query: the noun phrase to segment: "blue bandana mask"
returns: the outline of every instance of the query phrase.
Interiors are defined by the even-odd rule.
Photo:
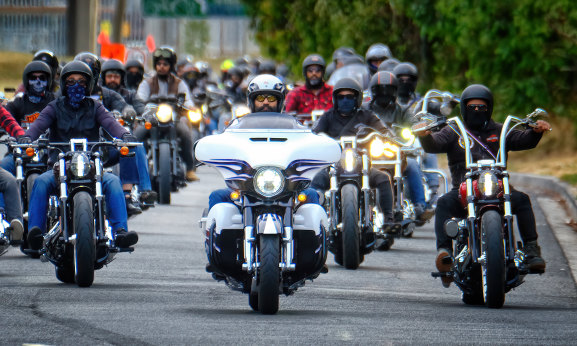
[[[71,86],[67,86],[66,89],[68,97],[68,103],[74,108],[79,108],[80,106],[80,102],[85,98],[86,88],[77,83]]]
[[[29,89],[29,93],[33,95],[34,96],[43,96],[47,88],[48,82],[49,81],[44,81],[37,79],[32,79],[28,81],[30,87],[27,89]]]
[[[356,100],[354,99],[349,99],[345,98],[343,99],[339,99],[337,100],[338,112],[346,115],[350,115],[354,110],[356,106]]]

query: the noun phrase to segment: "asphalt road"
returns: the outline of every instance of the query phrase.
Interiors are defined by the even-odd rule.
[[[248,297],[213,280],[205,270],[206,258],[198,220],[206,205],[209,191],[224,185],[217,174],[204,166],[200,171],[201,181],[193,184],[173,196],[173,205],[158,206],[129,221],[130,228],[139,231],[140,241],[133,254],[119,254],[114,262],[97,272],[93,286],[87,289],[61,283],[55,279],[53,265],[24,257],[16,247],[0,258],[0,345],[16,345],[30,343],[65,345],[136,344],[140,345],[211,344],[462,344],[575,344],[577,337],[577,290],[566,260],[549,226],[553,221],[544,218],[543,210],[557,210],[556,202],[546,198],[533,199],[544,257],[548,261],[547,274],[527,276],[525,283],[507,295],[504,308],[498,310],[463,305],[458,288],[443,289],[439,280],[431,277],[430,272],[434,270],[435,244],[431,223],[419,228],[412,239],[399,239],[391,251],[371,253],[357,271],[345,270],[335,264],[331,254],[328,260],[329,274],[324,274],[289,297],[281,296],[279,313],[271,316],[253,312],[248,305]]]

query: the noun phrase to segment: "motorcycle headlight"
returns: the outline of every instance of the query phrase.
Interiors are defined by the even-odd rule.
[[[191,123],[195,124],[199,123],[202,119],[202,114],[199,109],[195,109],[193,110],[189,110],[187,114],[188,118]]]
[[[77,178],[83,178],[87,176],[90,172],[90,160],[86,154],[82,153],[77,153],[73,155],[73,156],[70,162],[70,172]]]
[[[396,157],[398,152],[399,152],[399,147],[396,145],[389,142],[385,142],[384,145],[383,153],[386,157],[390,158],[394,158]]]
[[[491,172],[482,172],[478,180],[478,186],[479,190],[483,196],[488,197],[492,197],[496,196],[499,191],[499,181],[495,174]]]
[[[371,142],[369,151],[371,157],[376,158],[380,157],[383,154],[385,146],[383,142],[378,138],[376,138]]]
[[[356,165],[356,160],[355,155],[352,149],[348,149],[345,151],[344,160],[344,167],[347,172],[353,172],[354,169]]]
[[[248,106],[242,105],[238,105],[240,106],[235,107],[233,111],[235,117],[238,118],[250,113],[250,108],[249,110]]]
[[[401,137],[410,143],[412,143],[415,139],[415,137],[412,132],[409,128],[403,128],[401,132]]]
[[[172,113],[173,111],[171,106],[164,104],[160,104],[156,112],[156,116],[159,122],[166,123],[172,120]]]
[[[283,175],[280,169],[273,167],[264,167],[259,169],[256,173],[254,177],[254,187],[257,193],[265,197],[272,197],[280,193],[283,189],[285,180]]]

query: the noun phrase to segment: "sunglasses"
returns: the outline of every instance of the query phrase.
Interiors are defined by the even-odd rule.
[[[346,99],[348,100],[352,100],[356,99],[356,95],[352,94],[340,94],[336,96],[337,100],[342,100]]]
[[[257,97],[254,99],[259,102],[264,102],[265,98],[268,102],[273,102],[277,101],[277,97],[273,95],[261,95],[263,94],[255,96]]]
[[[72,79],[66,79],[66,86],[73,86],[77,83],[81,86],[86,87],[88,83],[86,79],[78,79],[78,80],[70,78]]]
[[[319,67],[307,67],[306,72],[309,73],[309,72],[312,73],[321,73],[322,71],[323,70]]]
[[[45,75],[33,75],[29,77],[30,82],[31,81],[38,80],[42,81],[46,81],[47,79]]]
[[[483,112],[488,110],[488,106],[483,104],[468,104],[467,107],[468,110],[473,111],[478,111]]]

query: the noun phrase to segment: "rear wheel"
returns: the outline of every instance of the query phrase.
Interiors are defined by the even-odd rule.
[[[341,231],[342,235],[343,263],[344,267],[348,269],[357,269],[361,263],[360,256],[359,213],[358,202],[358,190],[356,186],[352,184],[345,184],[341,190],[341,215],[342,224]]]
[[[274,314],[278,311],[279,299],[280,269],[279,270],[280,252],[280,243],[278,235],[260,235],[260,243],[259,254],[260,260],[258,294],[258,310],[264,314]]]
[[[171,200],[171,158],[170,147],[169,143],[159,143],[158,167],[159,174],[157,178],[159,194],[159,204],[170,204]]]
[[[78,286],[83,287],[88,287],[92,285],[94,278],[95,247],[94,230],[94,221],[92,199],[87,192],[82,191],[74,195],[74,202],[73,219],[74,231],[76,235],[76,240],[74,248],[74,259],[75,279]]]
[[[501,215],[497,211],[489,210],[482,215],[481,220],[482,248],[482,252],[485,258],[485,262],[482,268],[483,290],[486,305],[491,308],[502,308],[505,298],[505,281],[506,273],[504,253],[503,230],[503,224]]]

